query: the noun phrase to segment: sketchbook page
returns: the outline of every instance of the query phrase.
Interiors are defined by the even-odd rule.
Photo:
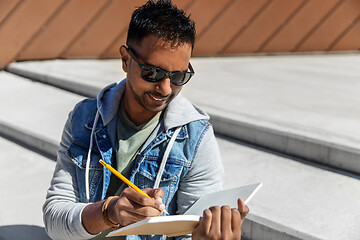
[[[202,216],[204,210],[213,206],[220,206],[227,205],[233,208],[237,208],[237,199],[242,198],[246,205],[262,185],[262,183],[253,184],[239,187],[238,187],[217,192],[212,193],[204,195],[191,206],[183,215],[197,215]]]
[[[188,215],[174,215],[170,216],[165,216],[153,217],[127,226],[111,232],[105,237],[121,236],[130,235],[166,235],[170,237],[182,235],[191,233],[200,220],[200,216]]]

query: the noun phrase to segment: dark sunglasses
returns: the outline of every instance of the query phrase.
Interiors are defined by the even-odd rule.
[[[191,71],[179,71],[169,72],[160,68],[156,66],[146,65],[141,64],[134,52],[130,47],[127,47],[128,50],[130,55],[135,61],[140,68],[141,70],[141,76],[145,81],[154,83],[162,81],[164,78],[169,77],[172,84],[179,86],[186,84],[194,74],[195,73],[190,63],[189,64],[189,70]]]

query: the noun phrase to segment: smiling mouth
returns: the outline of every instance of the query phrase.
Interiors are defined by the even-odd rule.
[[[152,98],[152,99],[156,101],[160,101],[163,102],[167,100],[168,99],[167,95],[166,97],[157,97],[159,96],[156,97],[150,93],[147,94]]]

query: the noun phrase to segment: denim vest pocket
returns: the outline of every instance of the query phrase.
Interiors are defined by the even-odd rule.
[[[162,174],[160,183],[159,188],[162,188],[164,191],[163,202],[171,212],[175,211],[173,204],[174,196],[179,184],[181,174],[185,166],[179,161],[175,161],[169,158]],[[135,175],[134,179],[134,183],[142,188],[153,188],[155,183],[155,182],[162,159],[160,157],[150,156],[144,156],[139,162],[138,170]]]
[[[80,202],[86,202],[86,190],[85,181],[86,163],[87,159],[88,149],[78,144],[73,143],[67,151],[67,155],[72,162],[76,165],[77,194]],[[98,163],[98,159],[100,159],[100,153],[97,151],[92,151],[89,172],[89,180],[90,200],[91,202],[96,201],[101,199],[102,187],[101,187],[103,180],[103,170],[102,165]]]

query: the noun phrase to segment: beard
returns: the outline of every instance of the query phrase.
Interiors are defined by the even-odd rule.
[[[163,110],[173,99],[176,96],[174,92],[172,92],[169,94],[165,96],[155,91],[146,91],[141,94],[136,93],[130,81],[128,83],[131,93],[138,104],[144,108],[146,110],[152,112],[159,112]]]

